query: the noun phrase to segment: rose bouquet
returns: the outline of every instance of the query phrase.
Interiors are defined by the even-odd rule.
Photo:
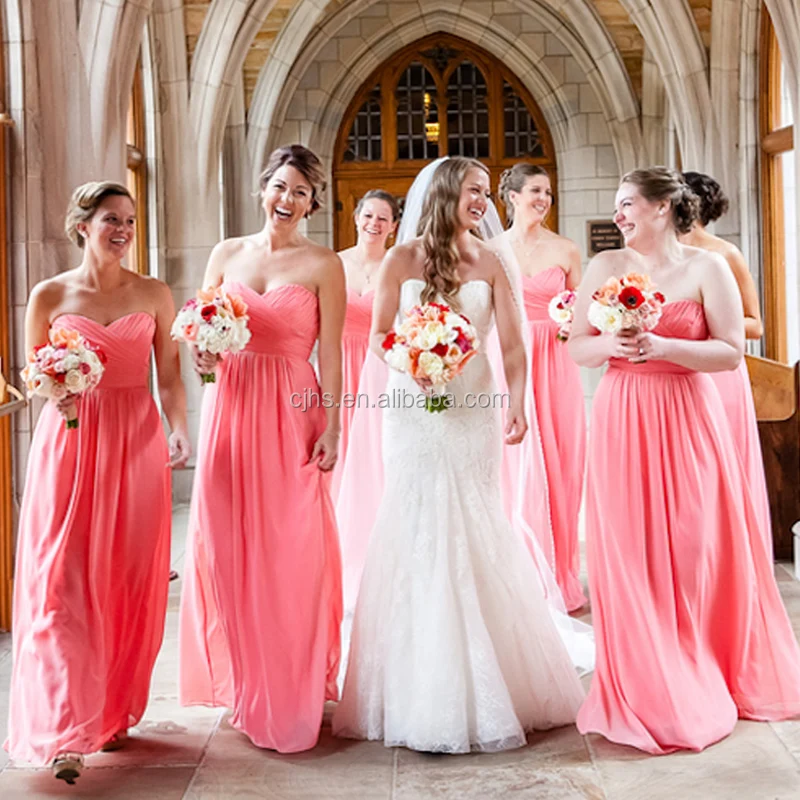
[[[81,334],[74,330],[54,329],[49,334],[50,343],[36,346],[28,357],[28,363],[21,372],[29,395],[36,395],[58,401],[72,395],[80,395],[96,387],[100,380],[104,371],[105,356],[101,350],[91,345]],[[78,428],[78,417],[70,413],[66,420],[67,429]]]
[[[559,325],[556,337],[559,341],[566,342],[570,335],[574,312],[574,306],[576,301],[577,295],[575,291],[567,289],[554,296],[550,301],[548,307],[548,312],[551,319]]]
[[[461,373],[469,361],[477,354],[478,342],[476,331],[466,317],[453,311],[448,305],[437,303],[428,303],[406,311],[406,318],[396,329],[389,332],[383,343],[386,363],[392,368],[409,374],[427,394],[426,407],[431,413],[445,410],[448,406],[447,398],[443,396],[444,387],[454,378]]]
[[[649,276],[636,273],[629,273],[621,277],[611,277],[593,294],[593,298],[588,310],[588,322],[603,333],[615,333],[624,329],[639,331],[654,329],[660,319],[665,298],[661,292],[656,291]]]
[[[237,352],[243,349],[251,338],[248,322],[247,306],[238,295],[226,293],[221,287],[198,290],[196,297],[187,301],[178,313],[171,328],[172,339],[196,346],[200,351],[218,355],[227,352]],[[201,374],[203,383],[215,382],[215,372]]]

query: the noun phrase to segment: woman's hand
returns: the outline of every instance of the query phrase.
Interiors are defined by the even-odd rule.
[[[625,328],[620,330],[614,334],[607,335],[609,346],[609,357],[633,360],[639,359],[640,351],[639,336],[642,334],[636,329]]]
[[[512,408],[509,412],[507,419],[505,430],[505,444],[512,445],[520,444],[523,440],[528,430],[528,426],[524,412],[521,410],[516,410]]]
[[[173,469],[184,469],[191,455],[191,447],[189,439],[184,431],[173,431],[170,435],[168,441],[169,455],[170,459],[167,466]]]
[[[77,411],[78,395],[72,394],[68,394],[59,400],[55,401],[56,408],[65,420],[73,420],[77,418]]]
[[[315,442],[309,462],[318,461],[318,466],[321,471],[330,471],[335,466],[338,456],[339,434],[337,431],[326,430]]]
[[[220,359],[219,355],[199,350],[199,349],[193,346],[192,350],[194,366],[196,372],[201,375],[213,373]]]
[[[670,340],[668,338],[657,335],[650,332],[641,332],[637,334],[636,340],[638,351],[636,357],[632,360],[636,362],[643,362],[653,360],[668,360]]]

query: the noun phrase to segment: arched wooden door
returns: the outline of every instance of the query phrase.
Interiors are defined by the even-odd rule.
[[[490,169],[495,192],[502,171],[521,160],[545,166],[556,186],[555,151],[543,115],[524,86],[502,62],[478,47],[450,34],[435,34],[407,46],[374,72],[357,93],[347,110],[337,140],[333,172],[335,200],[334,240],[338,250],[355,244],[353,213],[358,200],[371,188],[383,188],[402,200],[416,175],[427,162],[444,155],[460,155],[478,158]],[[551,227],[557,224],[557,208],[551,215]],[[497,208],[503,214],[502,203]]]

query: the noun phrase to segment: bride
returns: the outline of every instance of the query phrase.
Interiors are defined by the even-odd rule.
[[[510,400],[505,431],[501,433],[500,404],[488,359],[482,351],[448,387],[456,406],[435,415],[419,405],[387,408],[383,421],[384,493],[369,546],[353,622],[350,654],[342,698],[332,720],[336,736],[384,740],[386,745],[438,752],[496,751],[525,745],[525,733],[573,723],[584,692],[543,594],[540,578],[524,544],[505,518],[499,478],[503,433],[508,444],[520,443],[528,430],[524,405],[526,361],[518,293],[501,260],[475,235],[490,203],[489,172],[478,161],[454,156],[434,166],[425,198],[416,238],[391,250],[380,267],[374,305],[370,347],[379,355],[385,334],[415,305],[439,299],[467,315],[484,343],[496,320]],[[421,391],[408,375],[391,371],[386,393],[392,397]]]

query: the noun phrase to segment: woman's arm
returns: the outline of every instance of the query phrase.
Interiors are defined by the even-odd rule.
[[[690,269],[702,270],[701,289],[705,316],[709,331],[709,339],[697,340],[661,337],[648,331],[637,335],[637,343],[641,351],[640,360],[666,360],[694,371],[709,372],[734,370],[739,364],[744,353],[744,319],[742,303],[737,284],[727,263],[719,254],[702,250],[693,260]]]
[[[566,289],[577,290],[581,281],[581,257],[579,249],[576,244],[569,240],[570,245],[567,262]]]
[[[173,468],[184,468],[191,454],[186,417],[186,399],[184,386],[181,379],[178,346],[170,334],[175,312],[171,291],[166,284],[156,280],[154,287],[156,306],[156,329],[153,343],[160,401],[171,430],[169,441],[170,460],[168,465]]]
[[[384,340],[389,331],[393,328],[400,300],[401,275],[405,275],[411,259],[409,248],[402,244],[391,249],[384,258],[378,271],[372,313],[372,320],[370,334],[370,349],[383,361],[385,357],[385,352],[382,346]]]
[[[58,307],[64,292],[63,287],[58,283],[52,280],[45,280],[36,285],[33,289],[29,297],[26,309],[25,322],[25,354],[31,353],[36,346],[48,343],[51,317],[53,310]]]
[[[319,459],[319,468],[325,471],[332,469],[336,461],[340,431],[340,408],[342,389],[342,346],[341,342],[346,310],[346,298],[345,277],[342,262],[335,253],[329,251],[324,256],[319,275],[318,296],[320,319],[318,342],[318,360],[321,390],[326,417],[326,430],[316,442],[310,460]]]
[[[215,245],[209,257],[204,275],[202,289],[215,288],[221,285],[224,279],[224,272],[225,264],[234,250],[238,247],[238,240],[225,240]],[[197,373],[201,375],[212,373],[220,359],[220,355],[200,351],[196,346],[192,346],[191,350],[193,358],[194,368]]]
[[[725,258],[733,274],[739,290],[743,305],[744,315],[745,337],[749,339],[760,339],[764,332],[760,311],[758,293],[753,279],[742,254],[738,249],[731,246],[725,254]]]
[[[504,268],[499,264],[493,283],[493,296],[496,325],[503,358],[503,367],[510,396],[510,405],[505,432],[507,444],[512,445],[521,443],[527,431],[527,423],[524,408],[524,400],[527,377],[527,363],[522,331],[521,309],[518,308]]]

